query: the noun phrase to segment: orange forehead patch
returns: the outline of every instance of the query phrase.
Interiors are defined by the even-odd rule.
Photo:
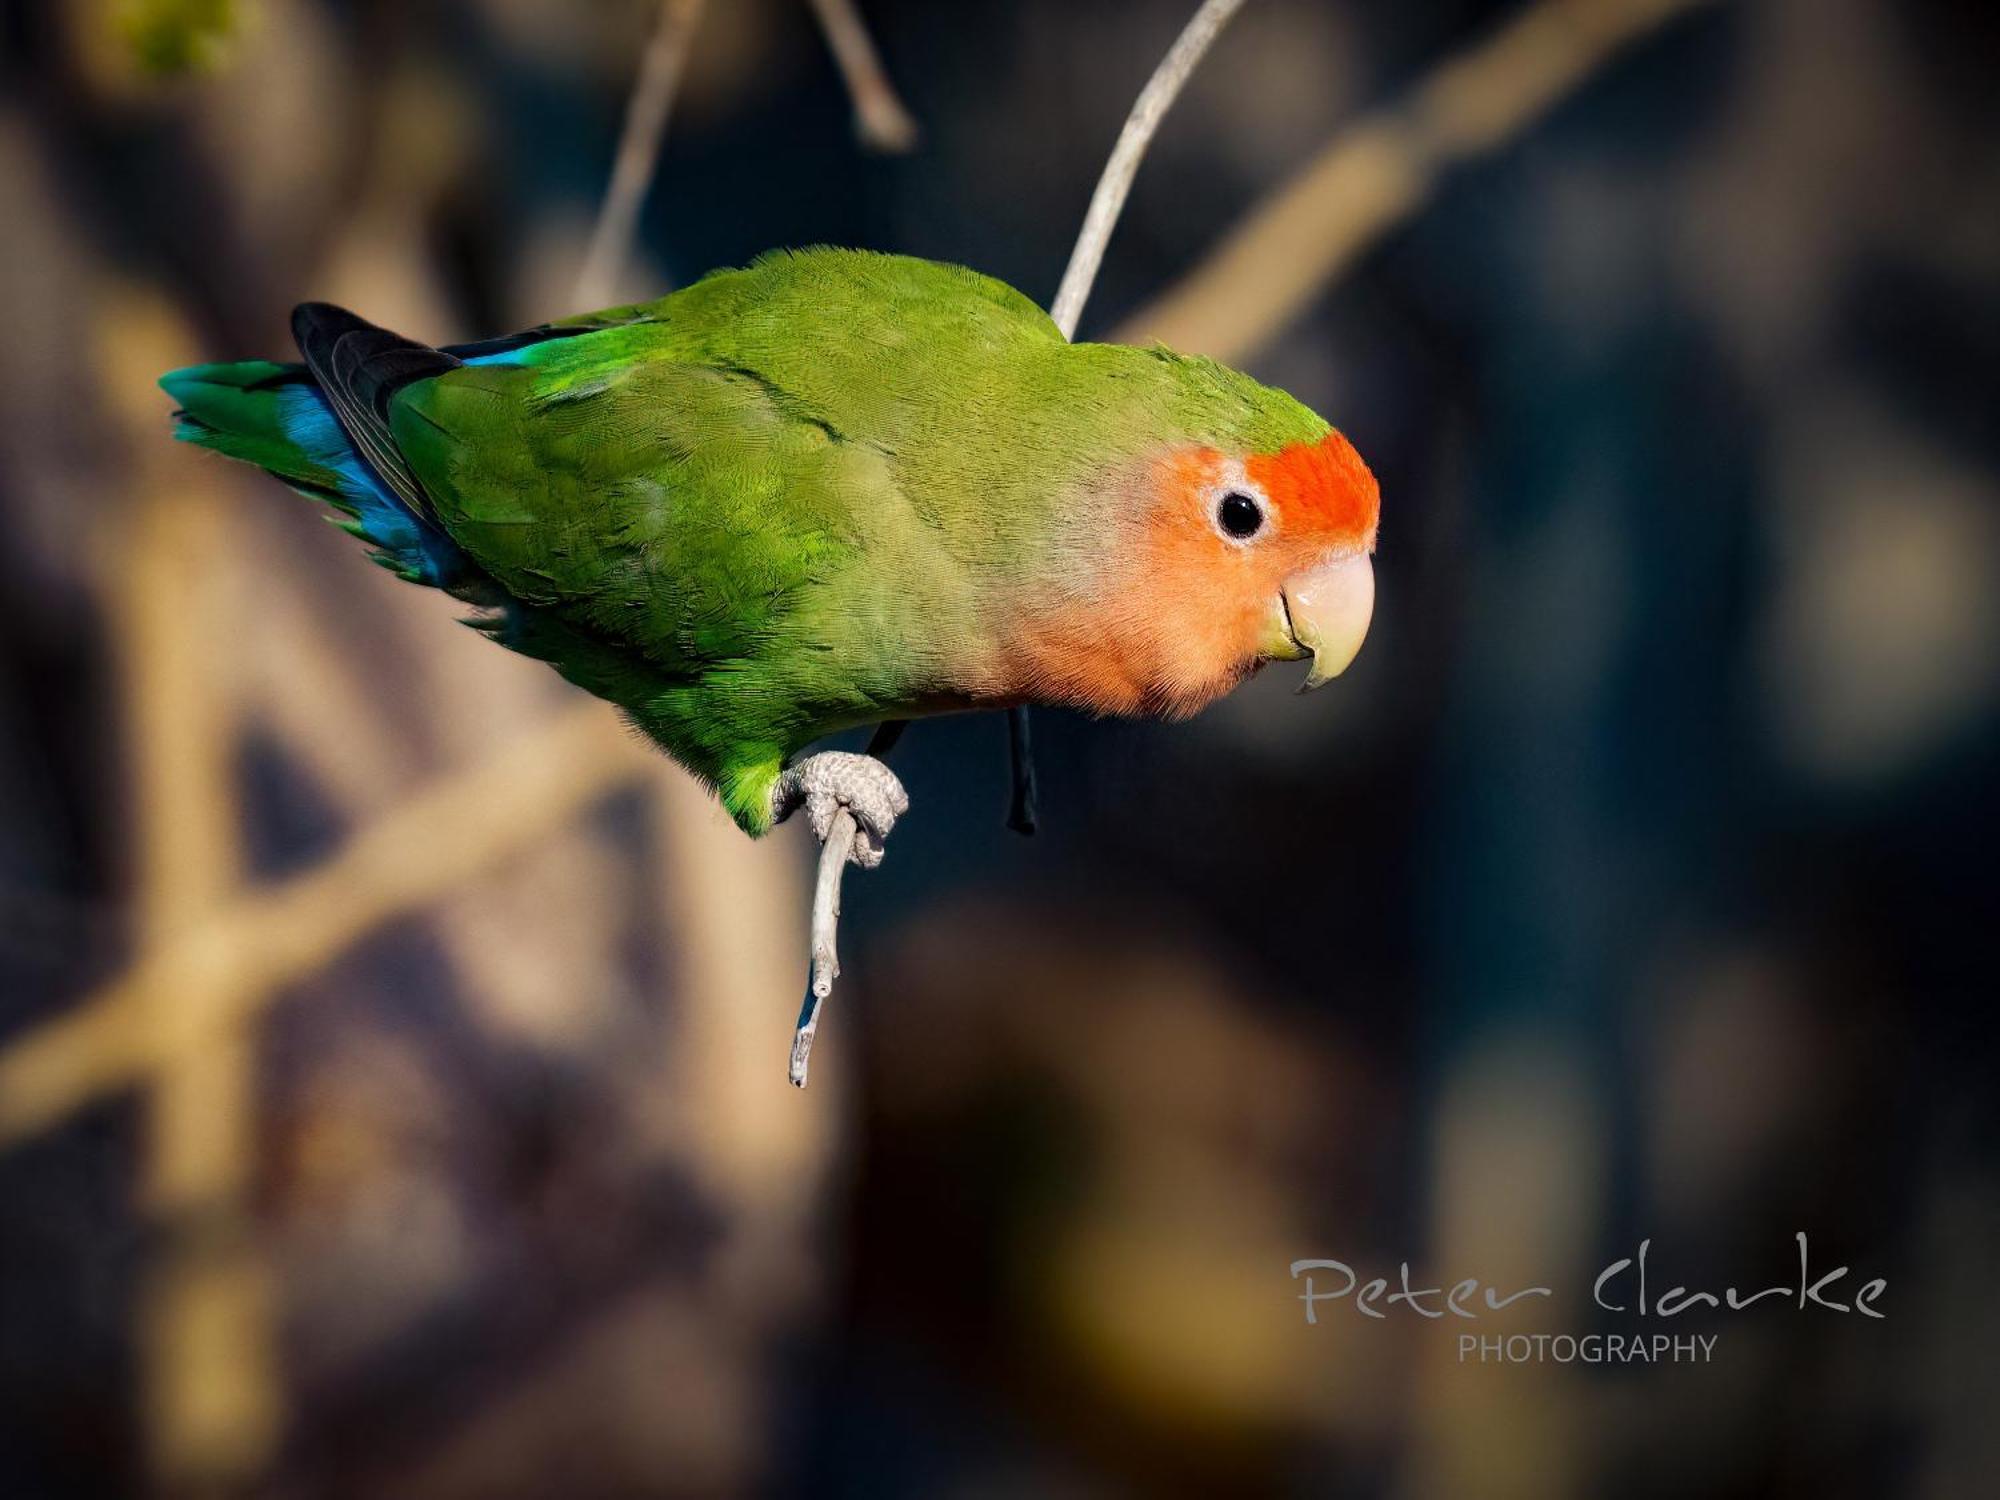
[[[1275,454],[1252,455],[1245,461],[1246,474],[1262,488],[1289,528],[1325,533],[1342,540],[1362,541],[1372,537],[1379,515],[1379,487],[1374,476],[1353,446],[1337,431],[1331,431],[1319,443],[1294,443]]]

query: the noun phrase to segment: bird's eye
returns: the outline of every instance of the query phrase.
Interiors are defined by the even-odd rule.
[[[1237,539],[1247,539],[1255,535],[1264,526],[1264,514],[1260,506],[1249,496],[1236,490],[1225,494],[1218,503],[1216,514],[1217,524],[1226,536]]]

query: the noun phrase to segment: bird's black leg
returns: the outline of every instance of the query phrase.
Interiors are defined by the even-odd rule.
[[[886,759],[909,727],[909,720],[886,720],[878,724],[866,747],[865,753],[880,759]]]
[[[1038,814],[1036,777],[1030,733],[1029,712],[1025,706],[1008,709],[1008,720],[1012,790],[1007,826],[1026,837],[1036,832]]]

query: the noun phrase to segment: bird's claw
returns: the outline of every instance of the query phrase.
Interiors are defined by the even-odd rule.
[[[803,806],[816,838],[824,845],[837,814],[844,809],[851,814],[857,827],[849,858],[854,864],[871,869],[882,863],[886,837],[910,804],[906,790],[886,764],[872,755],[828,750],[811,756],[782,772],[774,788],[772,803],[773,823],[782,822]]]

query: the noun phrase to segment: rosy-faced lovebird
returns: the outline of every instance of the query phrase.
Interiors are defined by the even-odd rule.
[[[880,759],[807,747],[848,727],[942,712],[1046,703],[1106,714],[1190,715],[1270,660],[1311,658],[1308,687],[1342,671],[1358,650],[1372,611],[1378,486],[1349,442],[1296,400],[1211,361],[1154,349],[1067,342],[1039,306],[1004,284],[964,268],[879,253],[821,249],[774,253],[649,303],[596,313],[484,343],[432,349],[321,303],[293,315],[302,363],[244,362],[183,368],[160,381],[178,403],[176,436],[248,462],[344,513],[343,524],[396,573],[478,606],[480,628],[613,703],[683,766],[713,785],[740,827],[755,836],[804,805],[820,837],[843,806],[859,826],[854,858],[872,865],[907,798]]]

